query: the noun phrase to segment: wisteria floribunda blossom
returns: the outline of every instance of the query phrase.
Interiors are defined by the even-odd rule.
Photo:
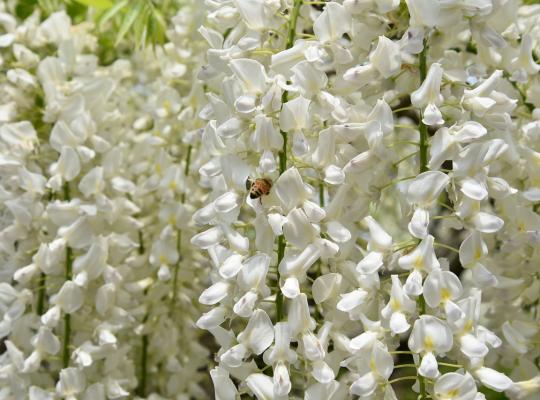
[[[530,400],[540,397],[540,5],[530,1],[506,0],[437,1],[433,0],[301,0],[111,1],[29,2],[0,0],[0,64],[2,68],[0,115],[0,399],[259,399],[398,399],[477,400],[495,398]]]

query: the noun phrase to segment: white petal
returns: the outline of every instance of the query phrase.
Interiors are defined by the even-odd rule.
[[[473,372],[476,376],[485,386],[498,392],[501,392],[510,388],[514,382],[504,374],[487,367],[482,367]]]
[[[367,275],[373,273],[377,271],[382,267],[383,263],[383,254],[375,251],[370,252],[358,263],[356,268],[359,273]]]
[[[411,182],[408,188],[407,195],[409,202],[417,205],[427,207],[437,200],[439,196],[449,182],[450,178],[445,173],[438,171],[427,171],[420,174],[413,180]]]
[[[211,376],[215,391],[215,400],[235,400],[237,396],[237,390],[234,384],[230,378],[228,372],[223,368],[218,366],[214,368],[210,371],[210,376]]]
[[[471,359],[479,358],[483,358],[488,353],[488,349],[486,345],[477,339],[477,338],[470,334],[467,334],[460,337],[460,346],[461,352]]]
[[[425,377],[433,379],[437,378],[439,376],[438,365],[435,357],[433,353],[429,352],[423,356],[419,370],[418,369],[419,374]]]
[[[327,225],[327,232],[331,239],[338,243],[343,243],[348,241],[351,239],[351,235],[350,231],[337,221],[330,221]]]
[[[60,155],[56,168],[57,173],[61,175],[68,182],[73,180],[79,175],[81,168],[79,157],[77,153],[74,149],[70,147],[64,146]]]
[[[313,361],[312,368],[312,375],[318,382],[323,383],[328,383],[334,380],[335,376],[333,371],[325,362],[321,360]]]
[[[316,204],[310,201],[306,200],[303,205],[302,209],[303,209],[307,217],[310,222],[319,222],[323,219],[325,218],[326,214],[323,208],[322,208]]]
[[[241,270],[243,266],[242,262],[243,256],[237,254],[233,254],[227,258],[219,268],[219,275],[226,279],[230,279],[237,275],[240,270]]]
[[[421,272],[415,269],[409,275],[406,280],[406,282],[403,287],[405,291],[408,295],[417,296],[421,295],[423,290],[422,283],[422,276]]]
[[[255,310],[248,323],[248,324],[242,333],[238,335],[238,340],[246,345],[254,354],[258,355],[264,352],[272,343],[274,339],[274,328],[272,322],[266,312],[260,309]]]
[[[313,283],[312,288],[312,293],[316,304],[319,304],[327,300],[335,295],[341,286],[342,276],[336,273],[330,273],[321,276],[316,279]]]
[[[364,221],[368,226],[370,233],[370,249],[378,250],[382,252],[391,248],[392,244],[392,237],[370,216],[364,217]]]
[[[340,39],[343,34],[350,31],[351,27],[351,20],[350,16],[344,7],[340,4],[333,2],[329,2],[322,13],[316,19],[313,24],[313,30],[318,40],[323,43]]]
[[[343,183],[345,179],[345,175],[342,169],[334,165],[330,165],[325,169],[324,174],[324,182],[325,182],[331,185],[339,185]]]
[[[208,330],[216,327],[220,325],[224,322],[227,312],[226,307],[217,307],[204,314],[197,320],[196,324],[200,329],[204,329]]]
[[[76,394],[81,393],[84,389],[86,385],[86,381],[84,373],[80,369],[71,367],[60,370],[60,378],[58,383],[56,387],[57,391],[60,395],[67,396],[72,396]]]
[[[455,132],[456,139],[460,142],[463,143],[477,139],[482,137],[487,134],[487,129],[477,122],[473,121],[468,121],[463,124],[461,128]]]
[[[430,102],[424,110],[422,122],[428,126],[434,126],[441,125],[445,122],[440,111],[436,105]]]
[[[203,249],[207,249],[216,245],[223,240],[223,233],[221,229],[217,227],[213,227],[194,236],[191,239],[191,244],[192,244]]]
[[[442,102],[443,99],[440,93],[440,89],[443,73],[442,65],[434,62],[429,69],[426,78],[418,89],[411,94],[411,103],[416,107],[423,108],[429,104],[438,105]]]
[[[253,310],[256,304],[257,298],[258,300],[258,295],[252,291],[248,291],[234,304],[233,309],[234,313],[240,316],[245,318],[249,318],[253,314]]]
[[[233,59],[229,64],[234,74],[242,83],[244,89],[247,93],[260,94],[264,92],[266,87],[266,76],[264,68],[258,61],[250,59]]]
[[[380,342],[376,342],[373,348],[372,355],[371,357],[376,370],[380,376],[386,380],[388,380],[392,373],[394,369],[394,363],[392,355],[388,351],[385,346]]]
[[[273,376],[274,390],[274,394],[277,396],[286,396],[290,391],[292,386],[287,366],[280,362],[274,368]]]
[[[367,331],[352,339],[349,343],[350,348],[357,351],[360,350],[365,350],[371,348],[377,339],[377,332]],[[392,328],[391,328],[393,332],[397,333]]]
[[[350,392],[353,394],[364,397],[364,396],[368,396],[374,392],[376,388],[377,383],[373,373],[369,372],[353,382],[350,388]]]
[[[484,181],[478,180],[472,177],[467,177],[462,179],[460,183],[461,189],[460,187],[461,192],[471,199],[480,201],[485,199],[488,195],[486,184]]]
[[[504,221],[500,218],[496,216],[483,212],[479,212],[472,218],[472,222],[477,230],[483,233],[494,233],[500,230],[504,226]]]
[[[411,234],[415,237],[419,239],[424,239],[428,234],[429,219],[430,215],[428,210],[421,208],[416,208],[414,212],[411,220],[408,225],[408,229]]]
[[[490,287],[494,286],[498,284],[498,280],[496,276],[483,265],[478,262],[472,269],[473,279],[475,283],[482,287]]]
[[[199,303],[207,305],[212,305],[217,303],[224,299],[228,294],[229,287],[230,285],[226,282],[217,282],[202,292],[199,298]]]
[[[280,115],[279,120],[280,129],[286,132],[300,131],[303,129],[308,128],[309,124],[309,113],[308,111],[311,101],[301,96],[299,96],[294,99],[289,101],[283,105]]]
[[[250,375],[245,379],[246,383],[249,388],[257,398],[259,400],[274,400],[273,387],[273,383],[272,378],[266,375],[259,373],[255,373]]]
[[[358,289],[351,292],[341,295],[341,300],[337,304],[337,309],[341,311],[348,312],[352,310],[356,307],[364,303],[365,300],[368,295],[367,291],[360,289]]]
[[[389,78],[400,70],[401,66],[401,61],[400,48],[399,44],[383,36],[379,36],[379,38],[376,49],[370,53],[369,60],[384,78]]]
[[[70,314],[78,310],[83,305],[84,299],[84,294],[80,287],[76,285],[73,281],[66,281],[60,290],[57,297],[55,302],[65,313]]]
[[[275,183],[272,190],[280,202],[284,210],[288,212],[298,205],[302,204],[304,200],[308,197],[309,193],[307,192],[299,172],[295,167],[290,168],[281,175]]]
[[[281,289],[282,292],[285,297],[292,299],[298,296],[300,293],[299,280],[295,277],[290,277],[285,280],[285,281]]]
[[[225,352],[220,356],[220,362],[225,366],[233,368],[240,367],[244,361],[244,359],[249,355],[248,350],[245,346],[241,343],[232,347]]]
[[[390,327],[391,331],[395,334],[400,334],[404,333],[408,331],[410,327],[410,325],[407,321],[406,317],[403,313],[399,312],[395,312],[391,314],[390,323]]]

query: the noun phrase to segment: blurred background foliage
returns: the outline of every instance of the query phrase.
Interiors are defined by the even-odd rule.
[[[99,40],[100,50],[107,60],[102,60],[106,64],[113,61],[116,56],[116,51],[118,47],[141,48],[148,45],[154,46],[165,43],[167,22],[182,6],[181,1],[175,0],[18,0],[15,12],[19,18],[24,19],[32,14],[38,7],[41,11],[43,19],[52,13],[64,9],[71,18],[74,23],[93,20]]]

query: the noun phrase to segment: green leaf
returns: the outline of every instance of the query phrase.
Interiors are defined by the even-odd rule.
[[[164,41],[166,26],[165,20],[163,16],[160,11],[155,8],[152,8],[152,12],[147,21],[148,40],[151,41],[152,45],[155,45]]]
[[[137,19],[144,8],[143,6],[145,5],[144,1],[136,1],[134,6],[127,13],[124,18],[116,39],[116,44],[117,46],[127,33]]]
[[[114,6],[110,8],[101,15],[98,22],[98,26],[101,28],[105,23],[116,15],[122,9],[129,3],[129,0],[123,0],[118,2],[114,5]]]
[[[74,0],[77,2],[83,4],[87,6],[96,8],[97,9],[108,9],[112,7],[113,7],[113,2],[110,0]]]
[[[17,17],[22,18],[20,19],[25,19],[32,14],[36,7],[38,7],[38,1],[36,0],[19,0],[17,3],[15,10]]]

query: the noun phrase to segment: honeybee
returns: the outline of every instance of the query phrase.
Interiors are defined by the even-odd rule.
[[[246,189],[249,190],[249,195],[251,199],[261,199],[262,202],[261,196],[268,195],[272,187],[273,183],[271,179],[267,178],[258,178],[253,180],[249,177],[246,182]]]

